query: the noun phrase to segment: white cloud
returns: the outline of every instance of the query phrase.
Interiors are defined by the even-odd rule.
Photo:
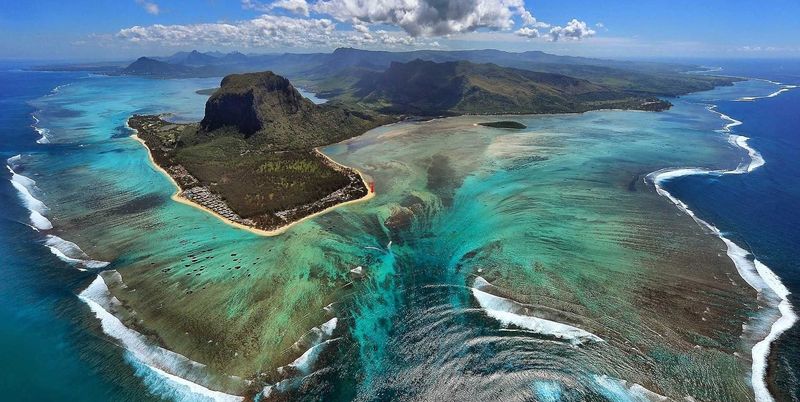
[[[526,7],[523,0],[275,0],[270,2],[255,0],[240,0],[242,7],[265,14],[244,21],[172,25],[134,26],[117,31],[115,38],[130,43],[164,47],[191,45],[204,45],[212,47],[321,48],[348,46],[406,46],[410,47],[441,46],[434,38],[440,38],[446,46],[456,38],[480,34],[506,32],[505,39],[524,41],[535,38],[545,37],[554,42],[564,39],[577,40],[596,34],[584,21],[573,19],[564,26],[554,26],[537,20]],[[350,25],[352,30],[337,31],[335,21]],[[147,0],[135,0],[144,7],[154,6],[157,14],[158,6]],[[273,12],[280,9],[298,16],[274,15]]]
[[[537,38],[540,36],[540,32],[535,28],[523,27],[516,31],[515,32],[517,35],[529,38]]]
[[[379,30],[373,33],[366,24],[359,22],[353,23],[353,31],[337,31],[335,23],[328,19],[300,18],[284,16],[263,15],[254,19],[229,23],[213,23],[178,25],[164,25],[136,26],[120,30],[115,36],[116,39],[139,45],[155,45],[165,47],[196,46],[213,47],[288,48],[331,48],[347,46],[417,47],[439,47],[438,42],[422,40],[412,37],[403,31],[393,31]]]
[[[268,4],[264,4],[256,0],[242,0],[242,7],[245,9],[252,9],[257,11],[268,12],[277,9],[283,9],[292,13],[309,17],[309,4],[304,0],[278,0]]]
[[[525,25],[537,24],[536,19],[525,9],[523,0],[453,0],[449,1],[433,0],[320,0],[312,5],[312,10],[318,13],[328,15],[342,22],[356,20],[370,24],[386,24],[398,26],[413,37],[422,36],[440,36],[474,31],[479,28],[486,28],[494,30],[508,30],[514,27],[514,17],[518,16]]]
[[[367,33],[371,30],[370,29],[368,25],[360,21],[357,20],[353,22],[352,26],[355,31],[362,33]]]
[[[160,7],[156,3],[143,0],[136,0],[137,4],[138,4],[143,7],[146,12],[152,15],[159,15],[160,13]]]
[[[180,25],[166,25],[136,26],[120,30],[115,37],[135,43],[148,43],[175,46],[198,44],[217,46],[274,47],[295,47],[336,46],[335,25],[330,19],[295,18],[283,16],[263,15],[255,19],[231,23],[211,23]]]
[[[555,42],[562,38],[574,40],[580,40],[584,38],[594,36],[596,32],[588,27],[587,23],[576,19],[572,19],[564,27],[556,26],[550,29],[549,34],[551,40]]]

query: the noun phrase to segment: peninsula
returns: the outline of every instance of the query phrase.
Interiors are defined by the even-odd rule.
[[[230,75],[222,80],[221,88],[207,101],[204,119],[199,123],[175,124],[153,115],[133,115],[127,123],[136,132],[135,137],[148,148],[152,162],[171,178],[178,189],[174,199],[192,204],[213,213],[231,224],[265,235],[278,234],[290,224],[338,205],[366,198],[370,195],[369,185],[358,171],[338,164],[317,151],[316,147],[336,142],[362,133],[376,126],[394,121],[392,117],[371,113],[355,112],[339,105],[316,105],[301,96],[288,80],[270,72]]]
[[[203,208],[230,224],[264,235],[278,234],[293,223],[340,205],[370,197],[372,186],[357,170],[337,164],[315,149],[357,136],[373,128],[414,116],[428,117],[473,114],[521,114],[576,113],[602,109],[622,109],[656,111],[668,109],[672,104],[650,92],[633,90],[560,74],[464,61],[437,62],[416,59],[406,62],[390,61],[384,70],[341,68],[328,80],[313,85],[325,88],[329,101],[320,106],[303,97],[287,79],[270,71],[227,75],[222,81],[219,89],[200,91],[209,95],[203,120],[197,123],[177,124],[153,115],[130,117],[128,125],[137,132],[136,136],[149,150],[152,161],[172,179],[178,189],[173,199]],[[125,71],[153,73],[167,67],[174,71],[180,68],[165,62],[140,59]],[[491,127],[525,129],[520,123],[504,121],[482,123]],[[715,78],[711,85],[725,85],[734,81]],[[697,79],[684,74],[691,83]]]

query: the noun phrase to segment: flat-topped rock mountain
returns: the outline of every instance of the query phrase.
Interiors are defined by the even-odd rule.
[[[302,96],[288,79],[268,71],[264,72],[228,75],[222,80],[220,88],[208,99],[205,109],[205,116],[200,125],[203,130],[213,136],[220,135],[227,135],[233,132],[243,135],[246,140],[257,147],[272,150],[304,149],[332,143],[360,134],[373,127],[391,121],[388,117],[373,113],[354,110],[341,104],[331,104],[317,105]]]
[[[261,130],[267,125],[277,120],[283,120],[299,112],[310,113],[314,108],[314,104],[301,96],[288,80],[271,72],[230,75],[224,78],[219,89],[210,97],[205,106],[205,116],[201,123],[203,129],[210,131],[227,126],[237,127],[240,132],[249,136]]]

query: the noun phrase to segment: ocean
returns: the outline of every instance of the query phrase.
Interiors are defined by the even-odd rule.
[[[0,190],[2,251],[0,329],[3,372],[0,391],[7,400],[176,400],[237,399],[229,394],[260,394],[263,400],[282,396],[342,400],[435,399],[444,397],[555,400],[640,400],[642,387],[656,392],[709,398],[728,392],[730,401],[752,398],[749,357],[736,357],[764,338],[780,315],[780,295],[767,288],[760,299],[732,268],[725,247],[712,230],[696,223],[653,189],[655,183],[741,248],[741,266],[754,265],[749,253],[779,276],[797,307],[800,279],[793,253],[800,238],[800,215],[795,210],[800,194],[800,91],[785,86],[800,83],[800,72],[767,63],[723,65],[723,73],[762,78],[672,100],[676,107],[665,113],[602,111],[578,115],[514,116],[529,127],[519,133],[473,125],[486,117],[468,117],[386,126],[323,151],[375,178],[378,197],[367,203],[349,206],[296,226],[284,235],[268,239],[239,231],[198,210],[171,201],[172,185],[148,164],[146,153],[130,136],[124,122],[132,113],[167,113],[175,121],[199,120],[206,97],[194,91],[217,86],[218,79],[165,80],[22,71],[16,65],[0,71],[0,154],[9,167]],[[792,327],[771,345],[771,392],[778,400],[798,400],[800,331]],[[530,308],[551,320],[532,320],[519,312]],[[681,167],[694,174],[653,176]],[[349,269],[363,264],[366,280],[353,275]],[[729,336],[745,323],[751,328],[740,336]],[[563,316],[576,326],[557,326]],[[630,345],[645,352],[632,358]],[[708,314],[693,305],[711,306]]]
[[[796,258],[795,251],[800,243],[800,214],[796,213],[800,192],[800,166],[797,162],[800,148],[800,91],[790,90],[779,94],[774,92],[753,102],[715,101],[719,111],[733,117],[743,123],[733,128],[735,132],[751,139],[747,142],[761,154],[765,162],[764,166],[746,175],[730,175],[719,177],[690,176],[670,183],[670,191],[691,206],[700,217],[714,224],[746,247],[754,256],[775,270],[783,283],[792,293],[789,297],[794,307],[800,305],[800,261]],[[796,324],[773,345],[776,351],[771,358],[776,367],[774,393],[780,400],[800,400],[800,338],[800,328]],[[753,77],[794,85],[800,84],[800,65],[795,61],[776,61],[744,62],[727,62],[725,73],[736,76]]]

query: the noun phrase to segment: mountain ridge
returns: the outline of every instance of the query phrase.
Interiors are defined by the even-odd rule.
[[[385,71],[394,62],[408,62],[418,59],[436,62],[467,61],[478,64],[492,63],[502,67],[560,74],[587,80],[614,89],[647,96],[677,96],[732,83],[735,78],[686,73],[700,69],[698,65],[639,61],[625,61],[556,55],[535,50],[524,52],[509,52],[491,49],[446,51],[442,50],[418,50],[401,52],[375,51],[350,48],[339,48],[330,53],[295,53],[248,55],[236,52],[226,54],[193,52],[180,52],[168,57],[154,57],[149,59],[166,62],[161,69],[153,68],[143,71],[131,67],[116,69],[109,67],[109,74],[140,75],[157,78],[208,77],[255,71],[273,71],[317,92],[335,95],[346,91],[345,86],[354,82],[353,73],[360,71]],[[204,59],[209,60],[206,65],[182,64],[193,54],[204,55]]]

